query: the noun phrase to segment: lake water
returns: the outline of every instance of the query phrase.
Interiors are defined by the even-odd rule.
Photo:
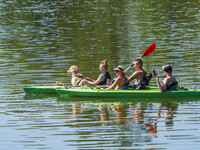
[[[71,78],[66,72],[71,65],[78,65],[83,75],[96,79],[100,73],[98,69],[99,64],[104,58],[109,60],[109,71],[114,78],[113,68],[121,65],[126,69],[134,59],[140,58],[149,45],[156,43],[156,50],[150,56],[143,58],[145,71],[151,72],[154,68],[163,80],[164,76],[161,67],[166,64],[170,64],[173,68],[173,72],[182,87],[200,89],[200,48],[199,44],[200,38],[200,17],[199,8],[200,4],[198,0],[179,1],[139,0],[123,0],[119,1],[109,0],[96,1],[72,0],[57,1],[53,0],[44,1],[40,0],[25,0],[21,1],[15,0],[1,0],[0,5],[0,81],[0,116],[1,120],[0,127],[0,148],[8,150],[21,149],[92,149],[200,149],[200,98],[170,99],[94,99],[74,98],[64,99],[57,96],[26,95],[22,88],[26,85],[54,85],[57,80],[69,85]],[[126,75],[131,75],[134,70],[130,69]],[[156,84],[154,77],[150,84]]]

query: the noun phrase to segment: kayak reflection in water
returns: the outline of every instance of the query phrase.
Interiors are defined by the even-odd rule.
[[[128,86],[129,82],[125,75],[124,68],[123,70],[122,66],[117,66],[119,67],[112,69],[115,70],[116,75],[117,77],[112,85],[107,88],[108,89],[113,89],[117,90],[122,89],[120,90],[128,89]]]
[[[176,79],[172,74],[172,67],[170,65],[166,65],[162,67],[163,70],[166,77],[163,82],[160,82],[160,78],[155,72],[154,74],[156,77],[157,84],[161,92],[163,92],[167,90],[174,90],[172,89],[177,88],[178,82],[177,83]]]

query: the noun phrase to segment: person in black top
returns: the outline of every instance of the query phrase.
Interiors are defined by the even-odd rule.
[[[110,86],[111,77],[108,71],[107,72],[108,68],[108,62],[105,58],[105,60],[101,61],[99,68],[99,69],[101,72],[101,73],[97,79],[98,80],[93,80],[89,78],[86,78],[82,80],[82,83],[88,85],[104,85],[109,84]]]

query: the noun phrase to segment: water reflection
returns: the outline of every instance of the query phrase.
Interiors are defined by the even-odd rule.
[[[153,103],[128,103],[130,104],[122,103],[123,104],[113,103],[109,104],[105,103],[99,103],[97,108],[96,109],[96,110],[92,109],[94,111],[91,111],[87,110],[86,108],[87,112],[87,115],[92,116],[95,114],[95,116],[99,116],[99,120],[96,120],[98,118],[92,118],[95,120],[90,120],[90,121],[94,121],[97,126],[101,125],[102,126],[110,126],[115,125],[126,126],[129,128],[133,128],[129,125],[137,124],[143,126],[142,130],[146,132],[146,131],[150,133],[156,137],[157,131],[157,123],[164,120],[166,126],[173,126],[173,122],[174,114],[176,114],[176,111],[178,107],[178,103],[165,103],[161,102],[158,107],[157,110],[154,108],[154,112],[150,111],[153,107]],[[85,118],[85,114],[84,110],[84,103],[82,102],[77,102],[72,104],[72,118],[74,119],[79,118],[80,120]],[[91,117],[87,117],[88,119],[92,119]],[[81,125],[77,122],[76,121],[76,126],[77,124]],[[93,123],[90,125],[92,126],[95,124]],[[98,108],[99,111],[97,111]]]
[[[116,112],[115,124],[119,125],[123,125],[127,124],[126,120],[127,116],[127,111],[128,105],[124,105],[116,104],[113,109],[115,110],[112,110]]]
[[[72,106],[72,112],[73,116],[72,117],[73,119],[77,118],[80,113],[81,115],[82,109],[82,107],[83,103],[77,102],[78,103],[73,103]]]
[[[108,123],[109,121],[109,110],[110,112],[109,107],[110,106],[106,105],[99,104],[100,117],[102,124],[102,126],[106,126],[110,124]]]
[[[160,105],[158,111],[158,119],[162,118],[161,117],[162,110],[166,111],[164,113],[165,122],[166,126],[173,126],[173,124],[174,112],[175,114],[178,108],[178,104],[174,103],[160,103]]]
[[[87,141],[80,139],[76,142],[72,140],[67,140],[64,142],[74,142],[79,145],[78,143],[82,143],[84,148],[87,148],[84,145],[86,141],[90,143],[90,139],[92,142],[94,137],[97,141],[102,140],[105,136],[109,135],[109,139],[111,139],[117,143],[117,145],[129,147],[133,146],[136,143],[140,144],[145,141],[151,142],[155,138],[159,138],[158,133],[161,132],[157,129],[157,125],[161,122],[166,123],[164,124],[173,126],[173,118],[176,111],[178,107],[178,103],[144,103],[95,103],[81,102],[72,103],[72,118],[75,120],[68,123],[65,125],[76,129],[81,128],[81,131],[78,130],[77,132],[72,134],[78,135],[87,139]],[[104,141],[103,144],[105,146],[107,145]],[[87,129],[85,125],[85,124],[87,121]],[[93,130],[95,126],[96,131]],[[91,129],[93,134],[91,136]]]
[[[179,115],[181,115],[180,111],[182,110],[188,115],[193,114],[191,107],[195,105],[189,101],[183,102],[164,102],[120,102],[102,102],[76,101],[78,102],[70,101],[62,101],[60,100],[56,101],[56,98],[38,97],[34,99],[26,97],[27,98],[23,102],[19,101],[9,101],[6,112],[1,111],[0,115],[4,114],[9,116],[7,123],[2,124],[1,128],[5,128],[7,124],[15,130],[23,132],[24,136],[19,133],[21,132],[16,132],[16,136],[21,135],[15,142],[35,146],[38,139],[48,140],[50,138],[55,138],[62,141],[66,144],[80,148],[91,149],[98,145],[98,147],[123,147],[130,148],[134,146],[139,147],[147,146],[149,144],[154,147],[153,144],[156,144],[165,148],[170,145],[167,143],[163,143],[155,142],[155,137],[159,141],[163,139],[163,136],[170,134],[171,141],[176,140],[180,134],[185,134],[186,130],[184,127],[177,127],[178,121],[181,118],[177,115],[177,111],[179,111]],[[195,126],[198,122],[197,117],[196,119],[188,118],[188,120],[182,125],[186,127],[188,121],[192,122]],[[188,134],[182,137],[188,137],[193,138],[192,133],[190,132],[197,130],[193,127]],[[30,135],[27,133],[39,130],[39,133]],[[41,143],[40,147],[48,147],[44,142],[39,142]],[[32,139],[33,144],[27,140]],[[198,110],[198,100],[196,107]],[[168,131],[175,131],[172,133],[166,131]],[[188,108],[185,111],[184,107]]]

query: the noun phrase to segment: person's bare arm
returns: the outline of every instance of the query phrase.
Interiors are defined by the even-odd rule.
[[[120,78],[117,78],[113,84],[106,89],[114,89],[120,81]]]
[[[137,79],[138,73],[139,72],[136,72],[132,74],[128,79],[129,82],[135,79],[136,77]]]
[[[102,74],[97,78],[99,79],[92,81],[94,82],[90,81],[87,81],[87,84],[90,85],[97,85],[102,81],[103,75]]]
[[[156,79],[158,87],[162,93],[163,92],[167,89],[167,80],[166,77],[163,83],[160,82],[160,77],[158,76],[156,76]]]
[[[88,81],[94,82],[95,80],[92,79],[88,77],[83,78]]]

